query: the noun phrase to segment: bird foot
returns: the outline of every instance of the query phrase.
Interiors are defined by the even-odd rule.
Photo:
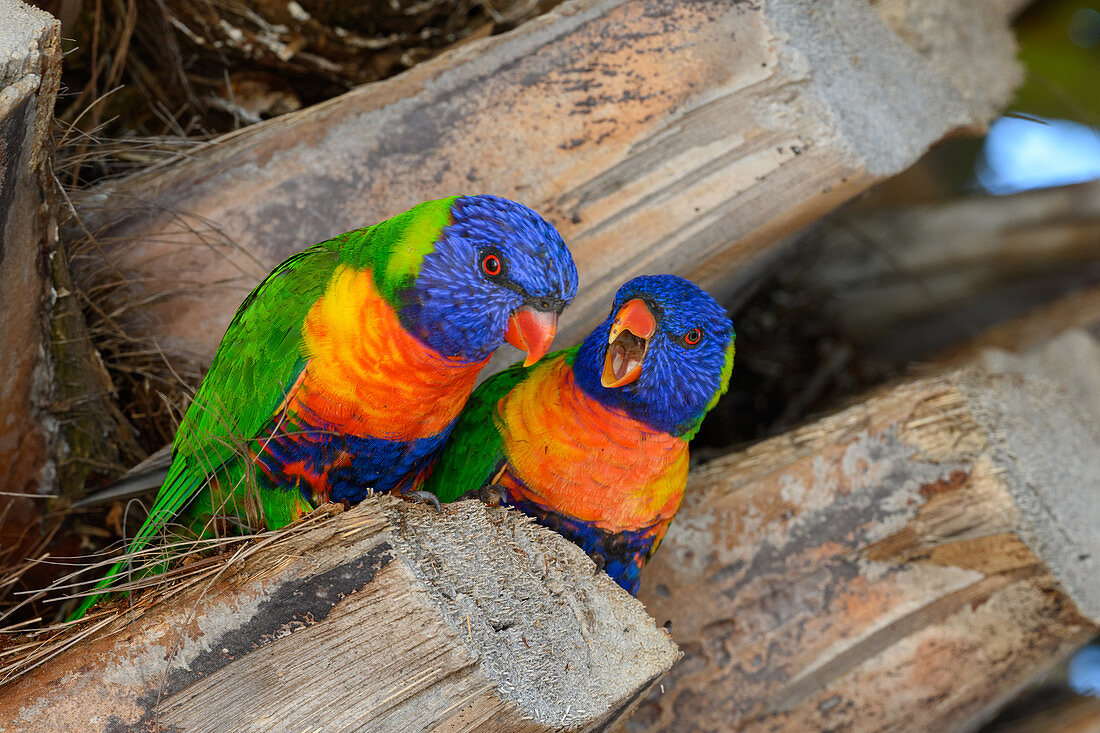
[[[596,567],[594,574],[595,575],[604,570],[606,566],[606,559],[602,554],[596,553],[589,554],[589,558],[595,563]]]
[[[401,495],[407,500],[431,505],[439,513],[443,512],[441,504],[439,500],[435,495],[428,491],[418,490]]]
[[[508,502],[508,493],[506,488],[500,484],[493,484],[474,490],[469,491],[459,497],[459,500],[472,499],[476,499],[489,506],[499,506]]]

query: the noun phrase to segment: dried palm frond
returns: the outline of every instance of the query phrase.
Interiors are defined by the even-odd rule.
[[[196,587],[206,588],[260,551],[331,523],[343,510],[340,505],[328,504],[284,529],[241,536],[178,541],[147,548],[122,558],[130,564],[132,581],[118,583],[112,590],[131,595],[120,600],[97,606],[79,621],[46,623],[41,616],[12,621],[22,607],[15,607],[0,615],[0,686],[9,683],[91,636],[115,633],[125,629],[127,623],[176,595]],[[55,558],[40,560],[65,568],[75,568],[46,588],[23,594],[22,604],[30,604],[47,596],[73,601],[91,594],[102,573],[120,558],[109,557],[89,564],[86,557]],[[148,575],[143,572],[160,568],[168,554],[173,556],[173,566],[166,571]]]

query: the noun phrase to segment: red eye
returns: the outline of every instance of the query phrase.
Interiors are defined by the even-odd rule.
[[[485,274],[491,276],[496,276],[500,274],[502,270],[502,264],[500,258],[493,254],[489,254],[484,257],[482,261],[482,268]]]
[[[693,328],[684,334],[683,339],[686,344],[690,346],[698,345],[702,339],[703,334],[700,328]]]

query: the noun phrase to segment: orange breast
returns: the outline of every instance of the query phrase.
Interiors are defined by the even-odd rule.
[[[408,441],[437,434],[457,417],[472,390],[476,377],[486,362],[468,363],[442,356],[405,331],[394,311],[376,289],[371,272],[340,266],[326,292],[308,312],[302,334],[308,361],[297,389],[287,403],[293,413],[311,412],[340,430],[361,437]]]
[[[542,362],[531,376],[505,396],[497,406],[510,471],[524,484],[518,489],[527,499],[611,531],[640,528],[671,520],[682,499],[688,468],[687,441],[652,429],[621,412],[604,406],[584,394],[577,385],[571,368],[562,358]]]

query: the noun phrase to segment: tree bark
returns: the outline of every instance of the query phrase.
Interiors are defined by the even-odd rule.
[[[1067,333],[1041,351],[1021,357],[993,351],[965,369],[901,383],[836,414],[701,467],[693,473],[682,509],[644,575],[640,598],[657,620],[672,619],[672,634],[685,653],[671,674],[665,695],[645,701],[626,730],[960,730],[978,725],[1021,687],[1097,631],[1100,620],[1100,502],[1100,400],[1100,344],[1081,331]]]
[[[142,595],[133,611],[95,613],[75,635],[52,639],[21,663],[22,675],[0,692],[0,720],[21,731],[144,731],[156,724],[173,731],[270,730],[474,730],[497,731],[602,730],[626,714],[678,657],[677,648],[636,603],[572,544],[514,512],[470,502],[448,505],[442,512],[380,496],[342,513],[335,508],[263,542],[239,560],[217,561],[216,569],[182,587]]]
[[[825,293],[833,315],[845,333],[870,351],[901,363],[921,359],[962,341],[970,341],[973,334],[994,322],[1022,316],[1041,304],[1075,289],[1100,283],[1100,181],[1000,197],[972,196],[924,205],[853,211],[831,222],[814,236],[813,262],[807,264],[800,286]]]
[[[49,358],[50,256],[56,241],[56,223],[45,196],[53,106],[60,79],[59,25],[52,17],[17,0],[0,0],[0,151],[0,372],[3,376],[0,395],[0,519],[0,546],[5,554],[19,551],[37,528],[35,522],[44,507],[41,495],[53,491],[56,468],[54,453],[58,424],[50,416],[52,369]]]
[[[471,43],[394,78],[365,86],[313,108],[262,123],[123,182],[105,185],[83,198],[81,210],[111,255],[109,264],[83,272],[84,283],[120,276],[130,283],[121,304],[133,335],[154,341],[176,367],[205,366],[242,298],[274,264],[315,241],[384,219],[424,199],[464,192],[491,192],[519,199],[543,212],[559,227],[576,256],[584,288],[562,323],[561,342],[574,341],[603,316],[614,290],[634,274],[662,272],[682,273],[723,296],[745,281],[744,266],[772,243],[916,160],[930,144],[955,131],[981,129],[1007,100],[1020,75],[1007,22],[1020,0],[965,4],[936,0],[868,4],[861,0],[819,1],[810,13],[795,0],[675,2],[671,0],[571,0],[514,31]]]

